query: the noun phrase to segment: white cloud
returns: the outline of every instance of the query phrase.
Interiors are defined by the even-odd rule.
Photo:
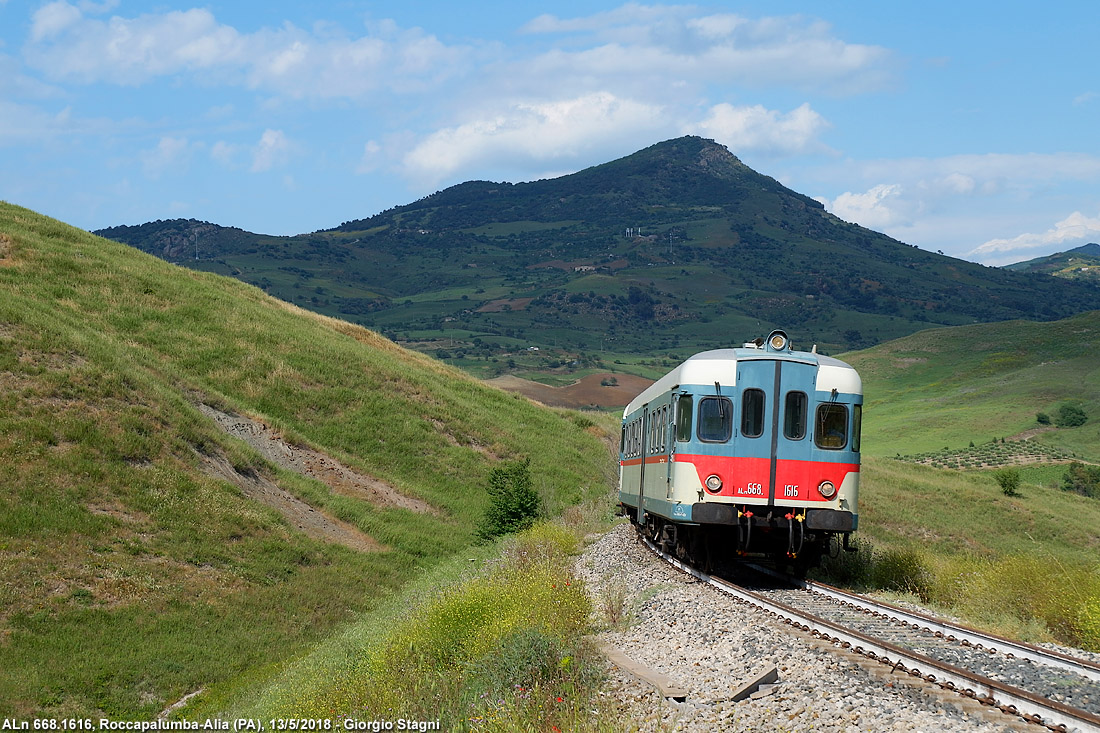
[[[1041,233],[1024,233],[1012,238],[991,239],[968,253],[979,257],[998,256],[1003,262],[1012,262],[1027,258],[1027,253],[1033,250],[1043,250],[1045,254],[1053,245],[1061,249],[1069,249],[1084,244],[1087,240],[1100,238],[1100,214],[1096,217],[1088,217],[1077,210],[1064,219],[1055,223],[1053,227]],[[1003,257],[1009,253],[1013,253],[1012,257]]]
[[[576,36],[569,45],[580,50],[553,50],[531,61],[531,71],[550,78],[566,76],[580,79],[592,75],[628,75],[650,86],[676,78],[702,82],[735,83],[762,87],[780,84],[840,93],[868,91],[886,86],[893,78],[893,55],[883,47],[849,43],[836,38],[827,24],[797,16],[750,19],[732,14],[700,15],[694,6],[643,6],[631,3],[614,10],[580,18],[562,19],[552,15],[541,15],[523,28],[529,33],[570,33]]]
[[[161,137],[155,149],[140,152],[143,169],[147,177],[154,179],[158,178],[170,170],[186,167],[189,161],[193,146],[186,138]]]
[[[260,140],[253,150],[253,160],[251,168],[251,172],[264,172],[270,170],[274,167],[286,163],[290,150],[290,142],[283,132],[279,130],[266,129],[262,135]]]
[[[636,137],[662,124],[660,107],[618,97],[605,91],[574,98],[548,102],[531,102],[515,103],[495,113],[435,132],[414,146],[404,157],[405,172],[425,185],[434,185],[469,167],[502,164],[520,168],[535,166],[543,168],[550,162],[568,161],[607,144]]]
[[[56,79],[138,85],[166,75],[197,74],[201,83],[223,83],[246,86],[296,98],[356,98],[381,88],[394,93],[431,87],[464,71],[468,48],[447,46],[419,29],[402,30],[391,24],[380,24],[376,34],[353,38],[320,26],[311,33],[288,24],[247,34],[219,22],[208,9],[195,9],[102,20],[88,16],[77,7],[62,0],[37,10],[25,54],[30,64]]]
[[[54,37],[76,24],[83,18],[80,10],[66,2],[61,1],[47,4],[38,9],[32,16],[31,40],[35,42]]]
[[[1086,104],[1100,98],[1100,94],[1094,91],[1088,91],[1076,96],[1073,101],[1074,106],[1078,106]]]
[[[827,150],[816,138],[830,124],[806,103],[786,114],[757,105],[736,107],[725,102],[712,107],[704,121],[686,126],[686,131],[712,138],[728,147],[736,154],[747,151],[769,154],[788,155]]]
[[[897,184],[879,184],[863,193],[846,192],[831,200],[821,200],[829,211],[844,220],[856,223],[868,228],[880,231],[903,223],[906,218],[902,201],[903,188]]]

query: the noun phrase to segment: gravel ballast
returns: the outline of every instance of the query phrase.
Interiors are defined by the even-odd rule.
[[[624,522],[588,546],[576,563],[576,572],[587,584],[601,620],[607,627],[608,610],[622,610],[625,619],[597,635],[599,642],[664,675],[688,692],[684,702],[663,699],[654,686],[614,666],[608,694],[615,696],[625,730],[654,731],[979,731],[1034,730],[1038,727],[890,671],[882,665],[856,658],[753,610],[663,563],[637,542],[633,528]],[[778,671],[778,684],[761,688],[754,696],[737,702],[732,699],[742,681],[773,665]]]

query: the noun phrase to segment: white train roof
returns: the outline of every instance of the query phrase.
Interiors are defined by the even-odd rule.
[[[774,360],[790,361],[818,366],[816,385],[817,391],[830,391],[834,389],[843,394],[862,394],[862,383],[857,371],[847,363],[835,358],[810,352],[792,351],[772,351],[761,348],[728,348],[702,352],[691,357],[648,387],[629,403],[623,414],[628,415],[673,388],[682,385],[712,385],[716,382],[725,387],[736,386],[736,363],[745,361]]]

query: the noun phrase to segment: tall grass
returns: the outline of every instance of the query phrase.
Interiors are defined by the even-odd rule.
[[[457,565],[442,573],[449,585],[425,598],[420,596],[422,584],[394,601],[389,610],[396,615],[380,614],[362,622],[374,631],[362,632],[359,643],[346,643],[338,653],[322,649],[291,668],[264,692],[260,705],[242,710],[239,714],[266,716],[439,720],[447,730],[598,730],[602,725],[597,691],[605,675],[602,657],[584,638],[592,610],[583,586],[569,571],[570,556],[578,547],[576,533],[556,525],[542,524],[504,543],[500,556],[484,563],[478,572],[455,575]]]

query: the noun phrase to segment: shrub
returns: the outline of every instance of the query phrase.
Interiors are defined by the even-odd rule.
[[[482,538],[489,539],[503,535],[522,531],[532,526],[541,514],[541,500],[533,485],[529,470],[530,458],[520,461],[509,462],[492,469],[489,478],[488,491],[490,495],[490,503],[478,532]]]
[[[1074,461],[1069,466],[1066,472],[1063,476],[1062,485],[1063,490],[1080,494],[1087,497],[1100,498],[1100,466],[1091,466]]]
[[[1041,425],[1051,425],[1051,419],[1049,415],[1043,412],[1036,413],[1036,422]]]
[[[1015,469],[1003,469],[995,472],[994,477],[996,481],[1001,488],[1002,492],[1005,496],[1012,497],[1020,496],[1019,492],[1020,478],[1019,471]]]
[[[1061,428],[1076,427],[1084,424],[1088,419],[1086,414],[1079,406],[1071,404],[1064,404],[1059,407],[1057,415],[1054,421],[1056,426]]]
[[[875,553],[871,573],[871,581],[874,586],[884,589],[913,594],[925,601],[930,600],[933,576],[919,553],[913,550],[892,548],[880,553]]]

